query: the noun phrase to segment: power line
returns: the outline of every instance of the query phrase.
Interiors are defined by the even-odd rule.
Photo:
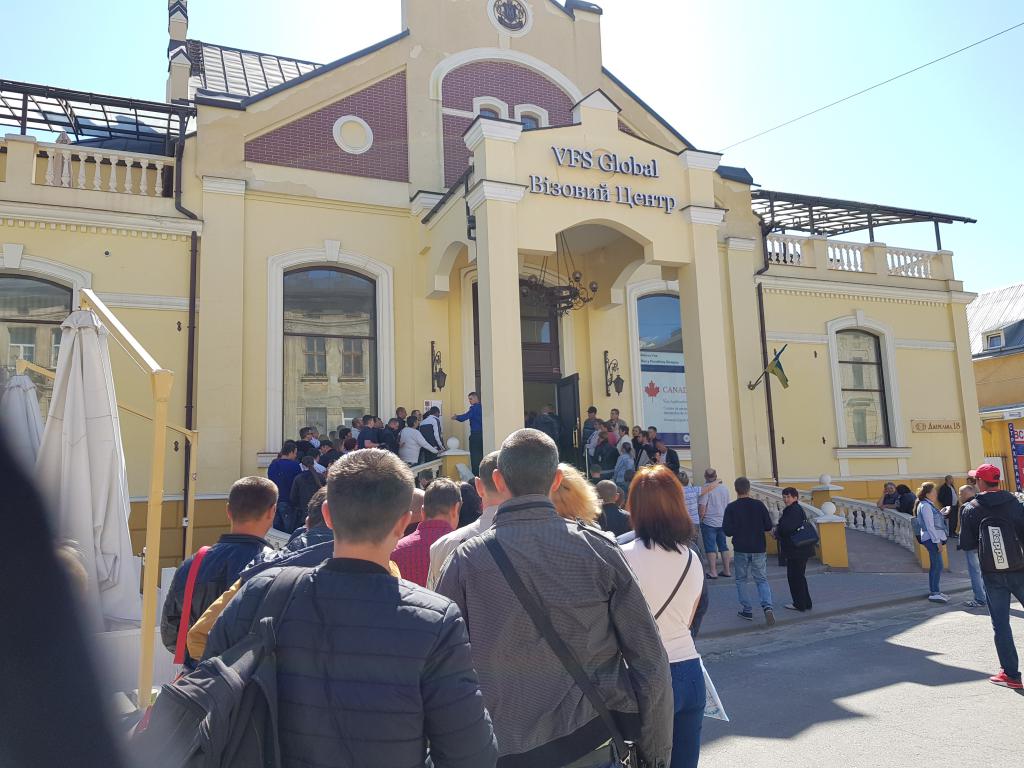
[[[909,70],[894,76],[830,103],[727,146],[720,151],[725,151],[758,138],[826,110],[847,101],[945,60],[1024,26],[1024,22],[1020,22],[978,41]]]

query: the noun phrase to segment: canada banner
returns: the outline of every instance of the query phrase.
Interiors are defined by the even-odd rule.
[[[660,436],[669,446],[689,449],[691,445],[684,357],[684,353],[645,351],[640,352],[643,399],[644,426],[656,426]]]
[[[1024,430],[1018,429],[1012,421],[1009,425],[1009,433],[1016,490],[1019,494],[1023,490],[1022,483],[1024,480]]]

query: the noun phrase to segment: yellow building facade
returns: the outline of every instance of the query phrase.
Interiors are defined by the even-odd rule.
[[[464,410],[467,391],[479,390],[484,408],[484,449],[493,449],[531,413],[551,403],[577,441],[587,405],[669,434],[689,468],[809,485],[828,473],[852,495],[870,496],[881,481],[962,475],[984,456],[965,307],[973,298],[955,278],[949,251],[910,251],[875,241],[874,228],[909,220],[949,224],[957,218],[759,190],[749,173],[695,147],[602,65],[600,7],[572,0],[404,0],[401,33],[367,50],[324,66],[187,39],[188,3],[169,2],[171,40],[166,111],[148,114],[134,140],[103,128],[41,117],[48,95],[24,85],[26,113],[11,108],[5,124],[22,124],[0,139],[0,343],[7,369],[19,355],[51,366],[56,325],[84,287],[95,289],[162,365],[176,372],[170,414],[200,432],[195,545],[209,542],[223,524],[223,501],[233,480],[257,472],[299,427],[314,423],[324,434],[366,412],[385,416],[439,401],[448,433],[466,443],[466,429],[447,418]],[[163,549],[166,564],[180,558],[185,445],[169,442]],[[124,416],[130,489],[141,510],[149,472],[147,423]],[[113,351],[119,399],[142,411],[150,409],[148,382],[118,350]],[[749,389],[778,349],[791,386],[771,380]],[[28,130],[44,119],[73,136],[71,143]],[[871,228],[871,243],[829,236]],[[434,351],[448,376],[438,392]]]

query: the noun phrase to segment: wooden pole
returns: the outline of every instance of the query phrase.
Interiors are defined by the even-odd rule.
[[[168,402],[173,383],[173,373],[165,370],[157,370],[150,375],[154,402],[152,457],[147,516],[143,581],[143,604],[141,636],[140,663],[138,681],[138,708],[143,709],[149,706],[151,697],[157,605],[164,488]]]

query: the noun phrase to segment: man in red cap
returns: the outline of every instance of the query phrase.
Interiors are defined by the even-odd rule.
[[[1024,506],[1015,495],[999,489],[1001,470],[990,464],[984,464],[971,473],[978,485],[978,497],[964,507],[961,518],[960,546],[964,549],[977,549],[986,590],[996,649],[1002,668],[1000,673],[989,678],[992,683],[1016,690],[1023,690],[1019,660],[1010,625],[1010,611],[1011,595],[1024,605]]]

